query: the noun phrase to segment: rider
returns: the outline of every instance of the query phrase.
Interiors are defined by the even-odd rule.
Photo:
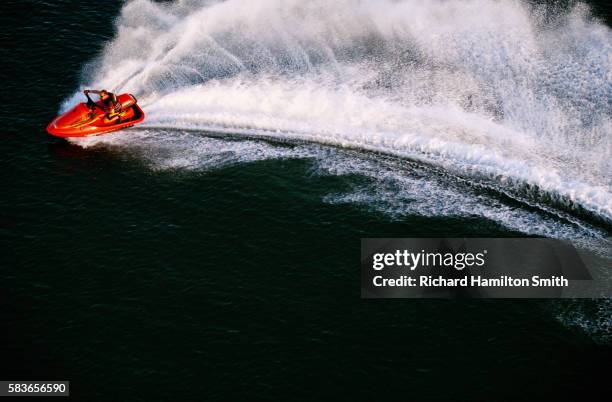
[[[121,104],[114,93],[106,91],[105,88],[101,90],[84,90],[85,95],[91,93],[98,94],[104,106],[106,114],[104,121],[107,123],[112,123],[119,122],[121,109]]]

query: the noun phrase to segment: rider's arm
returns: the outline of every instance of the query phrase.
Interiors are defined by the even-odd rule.
[[[100,94],[100,91],[98,90],[89,90],[88,89],[84,90],[85,95],[86,94],[91,93],[96,94]]]

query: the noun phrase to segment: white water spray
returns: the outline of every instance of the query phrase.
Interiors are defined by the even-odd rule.
[[[585,212],[610,223],[612,217],[612,31],[591,17],[583,4],[561,12],[511,0],[385,1],[314,1],[280,0],[208,2],[188,1],[158,4],[145,0],[136,0],[126,3],[117,21],[117,34],[98,59],[86,68],[83,86],[108,88],[137,95],[147,115],[144,128],[198,129],[305,140],[334,145],[383,152],[432,164],[453,174],[526,199],[553,204],[566,210]],[[184,153],[187,160],[211,164],[189,153],[199,151],[184,141],[199,141],[193,136],[183,136],[183,142],[164,140],[152,130],[138,135],[129,132],[78,141],[81,145],[110,142],[124,146],[140,147],[151,142]],[[75,103],[76,95],[66,103]]]

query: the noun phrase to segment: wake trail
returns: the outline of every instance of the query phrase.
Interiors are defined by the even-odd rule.
[[[389,1],[311,1],[209,2],[183,1],[159,4],[144,0],[128,1],[116,22],[117,34],[95,61],[86,66],[82,86],[112,88],[120,82],[121,91],[135,93],[148,116],[142,127],[161,129],[188,142],[199,143],[199,138],[179,134],[181,130],[210,130],[317,143],[384,153],[437,166],[453,175],[533,203],[612,225],[612,34],[609,28],[592,17],[584,3],[563,10],[511,0]],[[170,152],[197,152],[197,148],[152,134],[135,136],[129,132],[77,142],[84,146],[103,143],[132,147],[169,147]],[[76,102],[77,92],[64,106]]]

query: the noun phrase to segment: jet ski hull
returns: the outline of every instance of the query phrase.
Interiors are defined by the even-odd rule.
[[[105,120],[106,114],[102,102],[97,102],[91,105],[84,103],[80,103],[67,112],[55,118],[47,127],[47,132],[51,135],[62,138],[83,137],[94,136],[112,132],[130,127],[143,121],[145,117],[144,113],[137,103],[136,99],[130,94],[122,94],[117,97],[117,101],[122,105],[119,121],[109,122]]]

